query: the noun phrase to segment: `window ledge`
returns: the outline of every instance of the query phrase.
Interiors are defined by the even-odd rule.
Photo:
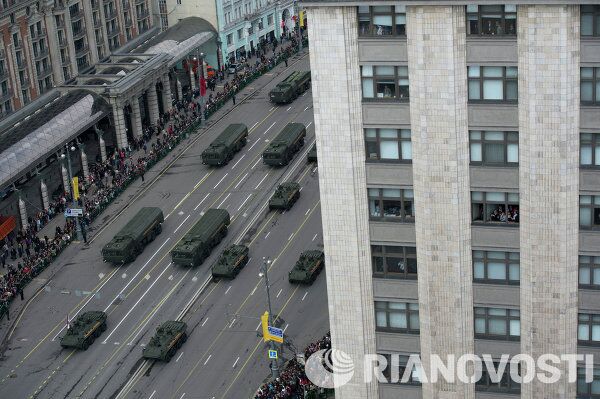
[[[371,36],[362,36],[358,36],[359,41],[363,41],[365,42],[369,41],[373,41],[375,42],[383,40],[388,41],[395,41],[406,42],[407,40],[407,36],[405,35],[383,35],[379,36],[375,35]]]
[[[412,160],[381,160],[367,159],[364,161],[368,164],[375,164],[394,165],[412,165]],[[597,168],[600,170],[600,167]]]
[[[519,227],[519,223],[498,222],[494,223],[490,222],[491,223],[482,222],[478,222],[472,221],[472,226],[493,227],[504,227],[517,228]]]
[[[468,105],[494,105],[513,106],[518,105],[518,101],[516,100],[468,100]]]
[[[489,41],[500,42],[515,43],[517,40],[517,35],[468,35],[467,33],[466,37],[467,43],[472,42],[491,42]]]
[[[398,99],[372,98],[362,98],[362,103],[364,104],[368,103],[371,104],[375,104],[379,103],[388,104],[392,103],[393,104],[409,104],[410,100],[408,99]]]

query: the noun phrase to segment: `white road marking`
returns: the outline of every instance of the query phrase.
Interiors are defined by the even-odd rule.
[[[318,234],[319,233],[315,234],[316,235],[312,238],[312,242],[313,241],[317,238]]]
[[[205,180],[209,173],[206,173],[202,179],[201,179],[195,184],[194,189],[195,189]]]
[[[257,287],[256,285],[250,294],[252,296],[255,292],[257,288]]]
[[[231,194],[230,192],[217,207],[217,208],[221,208],[222,204],[228,199]]]
[[[169,282],[170,281],[172,281],[174,277],[172,274],[168,277]]]
[[[260,186],[268,176],[268,174],[266,174],[263,178],[258,184],[255,188],[256,189],[258,189]]]
[[[267,238],[270,234],[271,232],[270,231],[268,232],[267,233],[264,238],[264,239],[268,239]]]
[[[284,334],[285,332],[289,326],[289,324],[286,324],[285,328],[283,330]]]
[[[114,342],[114,345],[118,346],[119,344],[120,346],[120,342]]]
[[[290,111],[292,107],[291,106],[285,111],[288,112]]]
[[[252,194],[249,194],[245,200],[243,202],[238,208],[237,211],[240,211],[241,209],[252,196]]]
[[[231,285],[230,285],[225,292],[226,295],[232,287]]]
[[[209,318],[207,317],[202,324],[201,327],[203,327],[206,323]]]
[[[179,362],[177,361],[180,360],[181,356],[182,358],[183,352],[181,352],[179,356],[177,358],[175,362]]]
[[[303,188],[304,187],[300,187],[299,191],[301,192]]]
[[[270,110],[269,108],[269,112],[273,111],[276,107],[274,105]]]
[[[259,322],[259,323],[255,329],[256,332],[260,327],[262,323],[263,322]]]
[[[260,162],[262,158],[259,158],[251,168],[252,169],[254,169],[259,162]]]
[[[308,215],[311,209],[310,208],[306,211],[305,216]]]
[[[226,173],[213,188],[214,189],[216,189],[219,185],[226,177],[229,174],[227,173]]]
[[[283,289],[281,288],[276,296],[276,298],[278,298],[282,292]]]
[[[246,173],[235,186],[234,189],[237,189],[240,184],[245,181],[245,180],[249,173]]]
[[[309,109],[309,106],[308,106],[303,110],[306,111]]]
[[[200,206],[210,195],[210,193],[208,193],[196,206],[194,209],[195,212],[199,206],[200,208]]]
[[[312,125],[312,121],[311,122],[310,121],[306,127],[307,127],[307,128],[311,126]]]
[[[267,128],[263,134],[264,136],[276,123],[277,122],[273,122],[269,127],[270,128]]]
[[[207,359],[205,360],[204,365],[206,365],[210,359],[212,355],[209,355]]]
[[[103,273],[99,273],[98,278],[99,276],[99,280],[100,279],[104,278],[105,274]]]
[[[231,322],[228,328],[231,328],[234,324],[236,320],[235,317]]]
[[[110,338],[123,322],[136,307],[145,296],[152,288],[161,277],[167,270],[170,266],[171,264],[170,262],[154,281],[140,297],[136,302],[129,310],[126,314],[119,322],[112,331],[105,339],[103,342],[107,342],[109,338]],[[108,308],[104,310],[106,311]]]
[[[235,368],[240,358],[239,356],[238,356],[232,367]]]
[[[173,234],[177,232],[188,219],[191,215],[191,214],[187,216],[181,223],[174,231]]]
[[[128,276],[126,275],[128,274],[124,273],[121,275],[122,279],[124,279]]]
[[[258,123],[257,121],[250,129],[251,130],[255,129],[253,128],[255,127],[259,124]]]
[[[183,399],[186,394],[187,393],[183,393],[180,398],[181,399]]]
[[[232,167],[233,170],[238,164],[245,156],[245,154],[243,154],[240,158]]]
[[[295,233],[293,233],[289,236],[288,241],[290,241],[292,239]]]
[[[144,277],[144,279],[148,280],[152,277],[148,274],[146,274]]]
[[[314,169],[312,171],[312,173],[315,173],[318,168],[318,166],[314,167]]]
[[[247,152],[248,152],[261,140],[257,140],[248,148]]]
[[[150,399],[156,394],[156,390],[155,389],[151,395],[150,395],[148,399]]]
[[[305,92],[302,94],[302,98],[303,97],[309,92]]]
[[[305,293],[302,298],[301,301],[305,301],[304,300],[306,297],[308,293],[308,291],[306,292]]]

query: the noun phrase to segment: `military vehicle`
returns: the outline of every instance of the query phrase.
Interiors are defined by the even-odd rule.
[[[299,259],[293,268],[289,273],[289,283],[301,283],[310,284],[315,281],[318,275],[325,265],[324,256],[324,252],[317,250],[310,250],[302,253]]]
[[[174,264],[185,266],[199,266],[209,256],[213,248],[226,236],[230,222],[230,215],[225,209],[209,209],[186,235],[182,238],[171,252],[172,260]]]
[[[143,250],[144,246],[153,240],[162,230],[162,224],[164,220],[163,214],[161,209],[156,207],[143,207],[114,237],[111,241],[104,246],[101,251],[104,261],[116,264],[132,262]]]
[[[289,210],[294,204],[300,196],[300,185],[296,182],[284,182],[278,186],[275,192],[269,201],[269,210],[280,209]]]
[[[73,348],[85,350],[96,340],[107,327],[106,321],[107,317],[106,313],[101,311],[88,311],[78,316],[77,318],[68,329],[66,333],[60,340],[60,345],[65,348]]]
[[[297,151],[304,145],[304,141],[306,134],[306,127],[300,123],[288,123],[278,135],[269,145],[262,154],[263,162],[268,165],[275,166],[280,166],[287,165]]]
[[[223,251],[220,257],[212,268],[212,274],[215,278],[219,277],[234,278],[248,262],[249,258],[248,259],[249,248],[244,245],[232,245]]]
[[[317,163],[317,151],[316,142],[309,151],[307,155],[307,162],[309,163],[313,162]]]
[[[147,346],[143,350],[143,357],[147,359],[154,359],[169,362],[178,349],[180,348],[187,339],[186,331],[187,327],[186,323],[179,321],[167,321],[158,326],[156,333],[151,339]]]
[[[271,102],[278,104],[291,102],[310,87],[311,77],[310,71],[293,71],[288,77],[278,84],[270,91],[269,96]]]
[[[248,130],[247,126],[243,124],[231,124],[202,152],[202,162],[209,165],[222,166],[227,164],[241,148],[245,146],[247,142]]]

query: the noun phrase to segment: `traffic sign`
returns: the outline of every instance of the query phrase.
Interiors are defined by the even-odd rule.
[[[73,208],[66,208],[64,215],[66,217],[70,217],[83,216],[83,209]]]
[[[268,353],[269,359],[278,359],[278,354],[276,350],[269,350]]]
[[[281,343],[283,342],[283,330],[279,328],[268,326],[268,330],[271,340]]]

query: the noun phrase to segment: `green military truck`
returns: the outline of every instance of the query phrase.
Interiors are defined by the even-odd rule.
[[[116,264],[132,262],[142,252],[144,247],[156,237],[162,230],[162,224],[164,220],[163,214],[161,209],[156,207],[143,207],[114,237],[111,241],[104,246],[101,251],[102,255],[104,261]]]
[[[289,273],[288,279],[290,283],[295,283],[312,284],[325,265],[324,254],[322,251],[316,250],[310,250],[302,253],[299,259]]]
[[[213,248],[226,236],[230,222],[230,215],[225,209],[211,209],[207,211],[188,233],[182,238],[171,252],[172,260],[174,264],[185,266],[199,266],[209,256]]]
[[[309,163],[313,162],[317,163],[317,151],[316,142],[309,151],[307,155],[307,162]]]
[[[306,126],[300,123],[288,123],[282,130],[274,140],[269,145],[262,154],[263,162],[268,165],[275,166],[282,166],[287,165],[294,155],[304,144],[306,133]]]
[[[311,76],[310,71],[293,71],[288,77],[278,84],[270,91],[269,95],[270,101],[276,104],[290,103],[300,95],[310,88]]]
[[[77,318],[67,330],[66,334],[60,339],[60,345],[65,348],[73,348],[85,350],[90,346],[101,333],[107,329],[107,323],[106,325],[107,316],[105,312],[99,311],[88,311],[77,317]]]
[[[245,124],[230,124],[202,153],[202,163],[207,165],[220,166],[226,165],[242,147],[243,147],[247,144],[248,129]]]
[[[249,252],[249,248],[244,245],[233,245],[224,250],[217,262],[212,266],[212,276],[215,278],[222,277],[234,279],[241,270],[248,262],[249,258],[248,256]]]
[[[300,197],[300,184],[296,182],[284,182],[278,186],[272,197],[270,198],[269,203],[269,210],[278,209],[289,210]]]
[[[187,327],[186,323],[179,321],[167,321],[158,326],[156,333],[151,339],[148,345],[143,350],[142,354],[144,358],[169,362],[176,352],[183,344],[187,339],[186,331]]]

